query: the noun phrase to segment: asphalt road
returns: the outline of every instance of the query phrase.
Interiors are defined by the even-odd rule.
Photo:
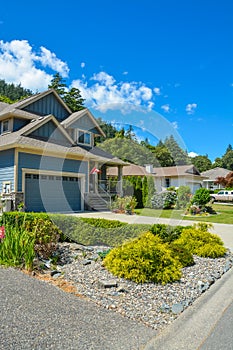
[[[63,291],[47,283],[28,276],[21,272],[13,269],[0,268],[0,350],[45,350],[49,349],[62,350],[141,350],[148,341],[155,335],[155,331],[138,323],[132,321],[122,317],[119,314],[102,309],[95,304]]]

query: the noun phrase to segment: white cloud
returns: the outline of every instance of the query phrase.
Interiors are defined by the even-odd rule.
[[[178,123],[179,122],[176,121],[172,122],[172,124],[174,128],[174,129],[178,129]]]
[[[27,40],[13,40],[10,42],[3,42],[1,39],[0,44],[0,78],[9,83],[20,84],[24,87],[33,90],[33,91],[46,89],[52,78],[52,75],[48,74],[43,68],[49,68],[59,73],[64,77],[68,76],[69,69],[66,63],[57,58],[55,54],[42,46],[37,54]]]
[[[160,94],[161,96],[161,89],[157,87],[156,87],[152,90],[156,93],[155,94],[159,96]]]
[[[125,75],[128,75],[128,71],[125,71],[121,74]]]
[[[66,63],[57,58],[55,54],[50,51],[42,46],[40,48],[41,50],[41,54],[35,58],[42,63],[43,67],[45,67],[47,66],[53,70],[59,73],[64,77],[67,77],[69,72],[69,69]]]
[[[198,157],[198,154],[194,152],[193,153],[192,151],[188,153],[188,156],[192,158],[196,157],[197,155]]]
[[[169,104],[164,104],[166,105],[162,105],[161,108],[162,110],[163,108],[163,111],[167,113],[170,112],[170,108]]]
[[[81,66],[80,64],[81,68],[83,68],[85,67],[85,62],[81,62]]]
[[[186,112],[189,114],[193,114],[194,113],[196,108],[197,108],[197,104],[195,103],[190,103],[192,104],[187,104],[186,107]]]
[[[73,81],[72,85],[80,90],[82,96],[86,101],[86,105],[93,108],[97,108],[105,111],[113,109],[122,109],[124,104],[130,105],[134,108],[142,106],[150,110],[154,104],[152,100],[153,94],[152,90],[145,85],[141,82],[116,82],[115,78],[107,73],[103,71],[93,74],[93,75],[88,82],[83,80],[78,79]]]

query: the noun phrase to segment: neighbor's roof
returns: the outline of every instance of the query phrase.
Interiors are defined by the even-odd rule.
[[[188,176],[198,176],[198,178],[205,178],[199,172],[193,165],[183,165],[179,166],[163,167],[159,167],[153,168],[153,173],[151,173],[147,172],[145,167],[133,164],[123,168],[123,176],[150,176],[150,175],[154,177],[167,177]],[[117,175],[117,171],[113,168],[109,168],[108,171],[108,175],[111,176],[115,176]]]
[[[226,177],[226,176],[230,171],[230,170],[218,167],[216,167],[216,168],[205,171],[200,174],[203,176],[209,177],[208,178],[207,182],[209,180],[216,180],[218,176],[219,177]]]
[[[196,176],[201,176],[200,172],[199,172],[195,166],[191,164],[192,165],[181,165],[166,167],[159,167],[153,168],[155,175],[159,177],[162,176],[162,177],[167,176],[169,177],[174,176],[185,176],[189,175]]]
[[[152,175],[154,174],[149,174],[143,166],[135,165],[136,164],[131,164],[123,168],[123,176],[147,176]],[[107,175],[112,176],[117,176],[117,169],[115,168],[109,168],[107,171]]]

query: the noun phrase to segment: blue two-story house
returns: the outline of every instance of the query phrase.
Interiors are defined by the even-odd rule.
[[[89,110],[86,109],[73,113],[54,90],[48,90],[10,105],[0,102],[0,192],[2,199],[6,201],[11,210],[17,209],[19,203],[23,202],[26,211],[69,212],[82,211],[86,208],[105,209],[109,194],[105,191],[106,169],[109,165],[118,167],[118,179],[121,184],[122,168],[126,163],[94,147],[94,138],[104,134],[101,128]],[[118,186],[119,191],[121,192],[121,186]],[[103,199],[102,204],[99,198]]]

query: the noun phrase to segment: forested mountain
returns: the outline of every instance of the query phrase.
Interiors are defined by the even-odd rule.
[[[6,81],[0,79],[0,101],[8,103],[11,103],[33,94],[31,90],[23,88],[20,84],[18,85],[14,85],[13,83],[9,84],[5,82]]]

